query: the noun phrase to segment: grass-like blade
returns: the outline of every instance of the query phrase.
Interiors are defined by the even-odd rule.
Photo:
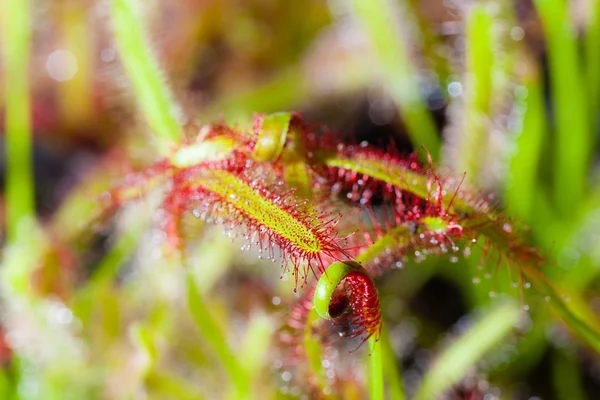
[[[566,1],[544,0],[533,0],[540,16],[546,37],[550,74],[550,84],[553,102],[552,107],[555,122],[554,165],[554,177],[553,192],[556,209],[564,217],[570,217],[578,209],[572,205],[580,204],[583,198],[592,142],[592,137],[589,127],[588,108],[586,102],[586,93],[581,79],[583,74],[578,53],[576,31],[569,17],[569,9]]]
[[[459,381],[467,369],[472,366],[503,339],[515,325],[521,312],[516,304],[511,301],[498,306],[482,318],[468,331],[440,355],[424,378],[421,386],[415,396],[415,400],[422,400],[433,399]]]
[[[397,104],[406,124],[409,135],[416,148],[423,145],[432,156],[434,160],[438,160],[440,152],[440,142],[434,122],[421,95],[416,73],[403,35],[399,31],[398,21],[394,18],[398,14],[393,2],[386,0],[354,0],[350,2],[352,12],[370,41],[381,66],[386,85],[391,95]]]
[[[203,337],[208,343],[218,358],[230,379],[231,384],[234,386],[237,392],[238,398],[247,398],[249,390],[249,383],[245,372],[232,350],[226,342],[226,335],[211,315],[210,311],[201,296],[196,285],[194,276],[190,273],[187,273],[188,302],[190,310],[195,322]]]
[[[535,192],[538,188],[537,183],[539,164],[546,124],[544,110],[543,89],[537,73],[531,73],[525,78],[526,98],[517,98],[517,105],[524,114],[521,127],[517,132],[513,132],[513,141],[514,145],[511,153],[508,158],[509,172],[505,188],[505,202],[510,212],[529,223],[532,222],[531,213],[535,200]],[[528,68],[533,69],[533,64]]]
[[[9,243],[15,241],[21,224],[26,220],[33,220],[35,215],[34,202],[34,180],[32,170],[32,141],[31,134],[29,82],[29,67],[31,36],[31,27],[30,4],[29,0],[0,2],[0,37],[2,45],[2,73],[0,81],[4,87],[5,127],[5,156],[7,161],[5,190],[6,200],[6,226]]]
[[[135,0],[114,0],[112,4],[111,15],[120,55],[125,69],[132,84],[136,99],[152,130],[157,143],[157,150],[164,155],[168,155],[172,145],[180,141],[183,136],[182,130],[177,118],[179,110],[163,77],[157,61],[152,51],[142,23],[142,19],[138,9],[141,3]]]

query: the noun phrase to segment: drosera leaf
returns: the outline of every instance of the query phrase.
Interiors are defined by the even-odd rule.
[[[363,337],[363,342],[371,337],[378,341],[381,333],[381,313],[378,296],[374,283],[363,267],[355,261],[351,260],[333,262],[319,279],[314,294],[314,306],[320,317],[329,320],[347,322],[351,325],[351,329],[347,336],[352,337]]]
[[[465,371],[474,365],[490,350],[495,346],[513,329],[519,318],[521,311],[515,302],[508,301],[498,305],[478,321],[452,345],[441,353],[423,379],[422,383],[414,399],[419,400],[429,400],[437,397],[461,379]]]
[[[393,228],[387,232],[357,256],[355,261],[368,266],[374,259],[383,254],[389,249],[394,249],[394,252],[399,252],[403,251],[411,244],[413,237],[410,227],[407,225],[400,225]]]
[[[225,136],[214,137],[203,141],[179,148],[170,158],[171,165],[177,168],[184,168],[191,167],[203,162],[220,161],[225,159],[237,147],[238,143],[234,140]]]
[[[336,151],[329,149],[317,151],[314,160],[325,164],[329,169],[328,174],[344,184],[362,188],[356,190],[361,204],[369,205],[370,197],[364,197],[365,193],[381,193],[394,208],[395,224],[403,221],[414,222],[423,226],[423,217],[436,217],[429,220],[429,226],[446,227],[442,232],[438,232],[439,238],[477,240],[481,235],[485,239],[486,257],[494,251],[498,257],[498,261],[502,261],[509,267],[514,267],[520,270],[525,266],[539,267],[543,262],[543,257],[537,249],[527,244],[517,221],[511,220],[497,210],[492,197],[484,195],[463,185],[463,181],[450,176],[440,177],[431,169],[424,172],[414,159],[403,159],[370,147],[371,146],[342,146]],[[409,215],[406,210],[412,211]]]
[[[279,158],[283,150],[286,140],[292,116],[291,112],[281,112],[267,115],[257,120],[255,128],[257,135],[256,142],[252,154],[253,159],[260,162],[274,162]]]
[[[496,60],[494,56],[494,27],[497,22],[485,2],[471,6],[466,19],[466,41],[467,45],[466,58],[468,80],[467,85],[468,93],[466,97],[464,111],[464,124],[461,128],[456,150],[457,154],[455,170],[459,172],[466,172],[466,179],[473,184],[479,179],[479,172],[483,163],[481,150],[487,142],[487,123],[490,112],[491,93],[493,88],[492,81],[492,74]]]
[[[242,171],[228,170],[228,164],[213,165],[209,168],[197,171],[185,171],[175,180],[182,184],[173,191],[181,199],[191,198],[199,199],[198,212],[201,218],[213,220],[231,230],[240,229],[246,238],[249,246],[257,246],[261,252],[266,251],[266,257],[275,261],[275,249],[279,249],[285,272],[288,268],[287,261],[291,263],[296,282],[306,283],[309,274],[324,270],[327,263],[346,254],[340,243],[345,239],[338,238],[335,228],[337,217],[326,212],[317,211],[308,201],[295,197],[292,192],[277,184],[271,186],[256,174],[261,171],[259,165],[247,158],[233,164],[236,170],[240,164],[245,167]],[[179,204],[174,204],[168,208],[171,213],[182,213]]]
[[[369,347],[369,355],[368,370],[370,386],[370,399],[384,399],[384,379],[383,368],[385,351],[380,342],[382,326],[380,305],[376,289],[372,280],[363,267],[355,261],[350,260],[336,262],[329,266],[317,282],[313,300],[316,313],[323,319],[350,323],[351,330],[346,336],[353,337],[363,337],[363,343],[367,340]]]
[[[152,51],[149,40],[145,32],[140,13],[143,2],[136,0],[112,0],[111,18],[120,55],[142,112],[145,116],[152,130],[157,149],[161,155],[166,156],[170,154],[173,149],[183,138],[183,132],[178,120],[181,111],[175,102],[172,94],[167,86],[155,56]]]
[[[583,320],[574,314],[567,306],[563,300],[549,284],[542,280],[540,283],[542,287],[543,292],[551,302],[553,311],[557,313],[560,319],[562,320],[581,338],[593,349],[600,355],[600,333]]]

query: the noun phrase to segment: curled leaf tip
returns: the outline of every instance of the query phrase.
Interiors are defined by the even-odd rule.
[[[351,328],[347,336],[352,337],[358,337],[363,336],[363,342],[373,335],[379,338],[381,327],[381,316],[378,295],[373,281],[364,268],[357,262],[352,259],[331,264],[319,280],[315,289],[314,300],[315,311],[323,318],[334,321],[334,323],[347,325]]]

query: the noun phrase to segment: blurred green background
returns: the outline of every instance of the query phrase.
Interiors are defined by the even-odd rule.
[[[543,271],[574,315],[593,329],[600,330],[600,187],[598,177],[598,148],[600,92],[600,0],[491,1],[383,0],[277,1],[273,0],[83,1],[0,0],[1,92],[0,130],[4,133],[2,216],[4,232],[0,350],[0,399],[155,399],[238,398],[241,392],[252,398],[313,398],[292,347],[278,340],[297,301],[290,279],[279,279],[281,270],[232,244],[219,227],[189,226],[192,254],[185,264],[161,253],[162,231],[156,227],[159,196],[149,190],[140,202],[103,213],[101,195],[136,167],[148,165],[160,155],[161,126],[193,136],[203,124],[223,121],[243,127],[254,113],[295,110],[346,133],[350,139],[384,147],[392,143],[407,154],[425,147],[450,175],[465,176],[468,183],[496,195],[505,215],[523,220],[529,240],[548,256]],[[437,387],[442,399],[600,399],[600,345],[571,323],[563,324],[546,299],[532,288],[521,292],[479,272],[477,253],[467,260],[429,259],[420,263],[406,260],[402,269],[387,271],[377,282],[384,314],[407,396],[414,396],[423,382]],[[330,358],[323,361],[331,388],[322,397],[361,399],[367,396],[366,349],[349,354],[354,345],[335,340]],[[510,332],[486,345],[486,320],[508,296],[527,309]],[[168,107],[176,124],[152,118]],[[139,53],[157,61],[157,65],[131,62]],[[453,381],[438,372],[444,368],[461,372]],[[157,78],[154,86],[146,85],[145,76]],[[119,8],[134,10],[132,21]]]

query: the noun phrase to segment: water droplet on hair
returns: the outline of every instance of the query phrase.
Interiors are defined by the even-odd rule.
[[[474,284],[478,284],[480,283],[480,279],[476,277],[472,279],[472,281]]]
[[[494,297],[496,296],[496,292],[495,291],[491,291],[487,294],[489,294],[489,297]]]
[[[449,258],[449,262],[452,263],[457,263],[459,259],[457,259],[459,258],[455,256],[452,256]]]
[[[511,233],[512,231],[512,226],[508,223],[504,223],[503,228],[504,231],[508,233]]]
[[[523,311],[527,311],[529,310],[529,306],[527,305],[523,305],[522,308]]]
[[[524,285],[525,288],[527,289],[531,288],[531,284],[530,282],[526,282]]]
[[[491,274],[489,273],[485,273],[484,275],[485,279],[489,279],[491,278]]]

